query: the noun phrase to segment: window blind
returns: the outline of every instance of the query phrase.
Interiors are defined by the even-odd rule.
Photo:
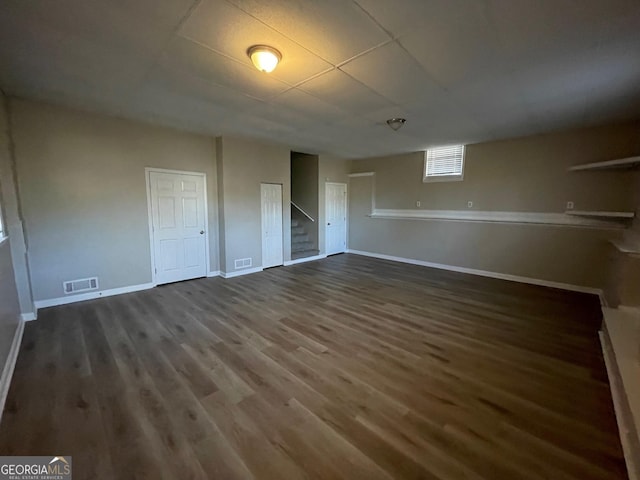
[[[448,146],[428,149],[426,154],[425,177],[450,176],[461,176],[463,172],[464,149],[464,145]]]

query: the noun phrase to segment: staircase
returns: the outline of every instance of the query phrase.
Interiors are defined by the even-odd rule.
[[[318,255],[319,251],[315,249],[314,243],[311,240],[304,226],[299,220],[292,218],[291,221],[291,259],[293,260]]]

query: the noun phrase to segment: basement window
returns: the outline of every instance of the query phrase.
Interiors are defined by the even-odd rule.
[[[450,146],[436,147],[428,149],[425,154],[423,182],[459,181],[463,180],[464,162],[464,155],[465,149],[464,145],[452,145]]]

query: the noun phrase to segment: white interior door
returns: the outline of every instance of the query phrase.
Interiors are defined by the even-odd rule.
[[[152,229],[152,242],[156,284],[162,284],[207,276],[206,248],[206,222],[205,207],[206,203],[205,180],[203,175],[199,175],[150,171],[149,177]]]
[[[263,184],[261,186],[262,212],[262,267],[267,268],[284,264],[284,259],[283,207],[282,190],[282,185],[278,184]]]
[[[326,254],[328,255],[345,252],[346,248],[346,238],[347,228],[346,224],[347,210],[347,188],[346,184],[334,183],[325,183],[326,201],[326,243]]]

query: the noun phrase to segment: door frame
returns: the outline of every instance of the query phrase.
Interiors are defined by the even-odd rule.
[[[345,187],[345,251],[342,253],[347,253],[349,245],[349,224],[348,220],[349,216],[349,202],[348,187],[348,183],[340,182],[325,182],[325,192],[324,219],[324,223],[323,227],[325,231],[324,230],[325,244],[325,254],[327,254],[327,231],[326,227],[327,219],[327,192],[326,185],[340,185]],[[334,255],[333,253],[328,255]]]
[[[210,269],[210,255],[209,232],[208,204],[207,191],[207,182],[206,173],[202,172],[187,171],[149,167],[145,167],[145,177],[147,200],[148,226],[150,247],[151,265],[151,282],[154,287],[158,285],[156,276],[156,266],[154,244],[154,236],[151,197],[150,175],[152,172],[157,173],[165,173],[183,175],[199,176],[203,178],[204,196],[204,209],[205,223],[204,227],[205,235],[205,266],[206,276],[209,276]]]
[[[285,265],[285,221],[284,223],[285,215],[284,188],[284,184],[275,182],[260,182],[260,202],[261,224],[261,236],[260,234],[261,242],[261,268],[272,268]],[[281,206],[282,230],[282,253],[283,263],[280,265],[276,265],[272,267],[264,267],[264,218],[262,214],[262,185],[276,185],[280,186],[281,190]]]

